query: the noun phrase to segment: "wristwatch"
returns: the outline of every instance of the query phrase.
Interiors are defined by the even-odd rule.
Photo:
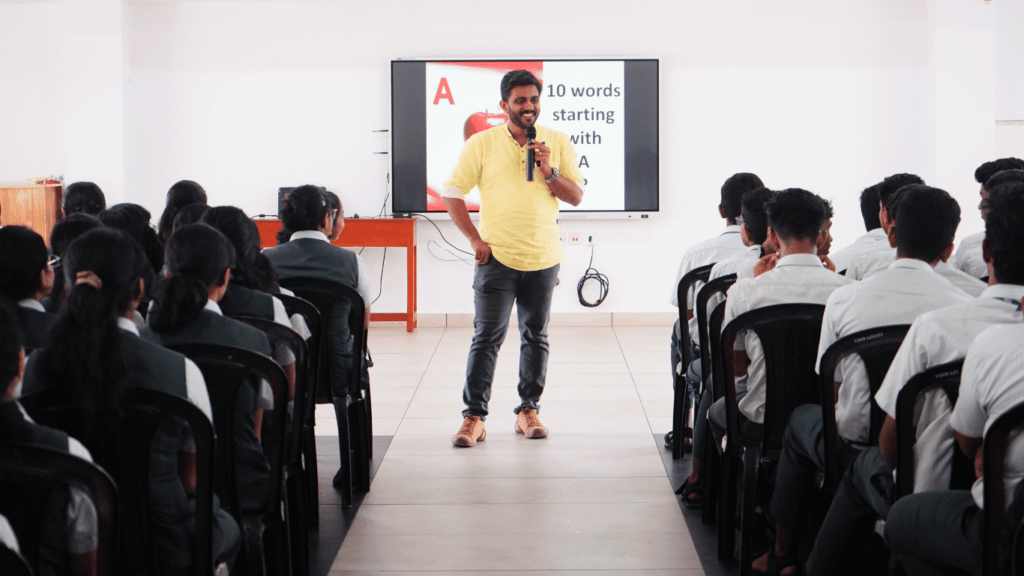
[[[549,178],[545,179],[545,183],[548,184],[552,183],[561,175],[557,168],[552,167],[551,170],[552,174]]]

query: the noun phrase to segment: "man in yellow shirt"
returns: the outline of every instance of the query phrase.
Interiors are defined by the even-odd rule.
[[[463,424],[452,440],[454,446],[472,446],[486,438],[484,427],[498,350],[506,335],[513,302],[517,303],[521,343],[518,391],[522,402],[516,409],[516,431],[530,438],[545,438],[549,433],[536,416],[545,381],[548,352],[547,327],[552,295],[562,257],[557,221],[559,199],[576,207],[583,200],[582,177],[576,163],[576,153],[565,134],[536,125],[537,136],[531,145],[527,143],[527,127],[534,127],[540,111],[541,82],[526,69],[506,73],[501,82],[501,108],[510,116],[507,123],[473,135],[467,142],[443,193],[445,205],[454,222],[471,243],[477,264],[474,277],[475,332],[469,354],[463,399],[466,405]],[[470,219],[463,196],[478,187],[481,199],[479,232]],[[537,167],[534,181],[527,182],[527,150],[533,150]]]

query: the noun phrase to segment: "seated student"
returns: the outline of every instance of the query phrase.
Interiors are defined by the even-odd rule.
[[[191,224],[199,223],[204,215],[210,208],[206,203],[202,204],[196,203],[185,206],[178,211],[174,218],[172,226],[172,232],[184,226]]]
[[[673,307],[679,307],[677,290],[679,282],[686,274],[695,269],[706,265],[713,264],[744,252],[748,249],[742,242],[740,227],[736,222],[741,213],[741,201],[745,193],[765,186],[754,173],[737,173],[728,178],[721,188],[721,202],[718,208],[720,216],[726,220],[727,228],[721,234],[689,247],[683,255],[675,281],[672,285],[670,302]],[[683,341],[682,328],[677,320],[674,325],[671,337],[671,367],[674,387],[676,370],[685,374],[689,367],[680,366],[682,359],[679,352],[681,343],[690,346],[693,358],[699,355],[696,317],[693,311],[693,300],[703,283],[697,282],[688,294],[686,305],[687,309],[689,341]],[[665,437],[666,447],[670,447],[672,442],[671,430]],[[688,383],[692,394],[695,383]]]
[[[889,239],[897,245],[897,260],[885,270],[835,291],[827,301],[819,342],[818,363],[829,346],[846,335],[875,327],[910,323],[924,312],[970,301],[970,297],[934,272],[933,267],[951,246],[960,217],[959,205],[945,191],[920,185],[912,185],[901,190],[895,225],[889,228]],[[802,496],[810,491],[817,471],[823,468],[822,411],[819,405],[803,405],[794,410],[786,431],[769,510],[777,529],[773,559],[792,574],[797,566],[795,531],[802,523],[804,512],[801,507]],[[843,359],[835,374],[839,466],[844,471],[868,442],[871,404],[866,368],[858,356]],[[763,555],[754,562],[754,571],[765,572],[767,557]]]
[[[728,290],[723,326],[744,313],[771,305],[800,303],[823,304],[835,290],[853,282],[826,268],[817,254],[818,246],[823,243],[822,236],[829,234],[823,227],[826,221],[826,204],[819,196],[802,189],[787,189],[776,193],[767,206],[769,234],[779,249],[777,263],[773,269],[753,279],[741,279]],[[737,336],[735,349],[745,355],[746,370],[737,368],[736,386],[741,434],[753,441],[760,439],[764,415],[766,386],[765,358],[760,340],[753,331],[745,331]],[[720,438],[726,434],[725,404],[723,398],[713,403],[708,413],[708,420],[716,437]]]
[[[181,180],[173,185],[168,191],[166,198],[166,206],[158,225],[158,238],[161,245],[165,246],[172,232],[175,218],[181,209],[192,204],[207,204],[207,195],[205,190],[196,182],[189,180]]]
[[[986,233],[982,231],[963,238],[951,262],[953,266],[975,278],[982,278],[988,274],[988,269],[981,253],[981,245]],[[997,173],[1006,170],[1024,170],[1024,160],[1010,157],[987,162],[977,168],[974,175],[977,182],[980,186],[979,193],[981,200],[978,206],[983,221],[987,220],[988,207],[987,200],[989,192],[986,185],[989,179]]]
[[[154,272],[159,272],[163,265],[163,248],[150,224],[151,216],[148,210],[138,204],[122,203],[113,206],[101,212],[98,217],[103,224],[111,228],[123,231],[138,242],[143,249],[149,261]]]
[[[835,272],[836,267],[829,257],[833,238],[830,232],[834,213],[831,203],[824,199],[820,199],[826,214],[826,219],[822,227],[822,232],[818,239],[817,250],[817,255],[826,269]],[[758,261],[751,263],[745,263],[738,273],[738,279],[756,277],[768,271],[774,269],[779,257],[775,250],[767,251]]]
[[[223,316],[218,303],[227,291],[235,252],[226,237],[214,228],[202,223],[184,226],[172,234],[166,247],[166,277],[158,289],[142,336],[168,346],[191,344],[216,344],[238,347],[271,356],[272,350],[266,335],[253,327]],[[239,393],[234,415],[236,425],[233,431],[237,489],[242,515],[262,511],[266,505],[269,465],[259,440],[263,410],[274,408],[272,392],[266,382],[256,382],[251,386],[243,386]]]
[[[950,420],[959,448],[974,461],[978,479],[971,490],[948,490],[917,493],[901,498],[892,505],[885,526],[885,539],[910,576],[959,573],[979,574],[983,559],[983,505],[984,480],[982,458],[984,433],[999,416],[1024,401],[1024,356],[1020,352],[1020,344],[1024,339],[1024,324],[993,325],[975,339],[965,359],[958,398]],[[1014,502],[1014,496],[1024,474],[1024,436],[1018,435],[1009,442],[1004,475],[1006,506]],[[1014,200],[1019,206],[1022,199],[1018,197]]]
[[[22,226],[6,226],[0,230],[0,299],[6,299],[15,309],[19,322],[19,338],[26,349],[33,350],[41,347],[45,344],[47,332],[54,319],[53,315],[45,311],[42,301],[51,292],[54,281],[54,273],[44,241],[38,233]]]
[[[95,184],[91,182],[76,182],[67,186],[63,194],[62,205],[65,216],[77,213],[84,213],[96,216],[106,208],[105,197],[101,189]]]
[[[87,423],[100,434],[113,428],[121,415],[123,392],[131,386],[141,386],[186,398],[212,419],[212,412],[206,386],[199,368],[185,357],[142,339],[133,319],[143,291],[143,276],[150,268],[139,244],[118,231],[102,228],[88,232],[69,246],[64,259],[64,269],[69,289],[66,304],[52,331],[49,345],[32,355],[25,377],[25,394],[46,389],[59,390],[80,406]],[[188,462],[194,458],[194,446],[185,426],[166,423],[157,432],[159,437],[150,456],[150,487],[155,540],[160,563],[172,573],[184,573],[193,561],[189,543],[194,533],[194,511],[187,495],[194,489],[195,475]],[[218,563],[232,564],[240,545],[240,531],[230,516],[217,508],[214,512],[213,552]]]
[[[988,213],[982,251],[992,283],[979,298],[923,314],[915,320],[875,397],[879,405],[888,415],[880,435],[878,447],[869,448],[860,454],[843,477],[807,565],[808,574],[834,574],[849,564],[850,557],[873,530],[876,517],[887,518],[889,504],[871,482],[874,476],[893,474],[895,456],[896,400],[905,383],[913,376],[932,367],[964,358],[973,340],[988,327],[997,324],[1020,324],[1024,319],[1018,303],[1024,295],[1024,182],[1007,182],[990,188],[989,203],[998,210]],[[916,431],[914,493],[949,489],[955,436],[948,422],[952,407],[944,393],[936,391],[924,399],[914,425]]]
[[[736,219],[740,227],[742,240],[747,250],[715,264],[711,271],[711,280],[735,273],[746,264],[756,263],[764,251],[763,245],[768,244],[767,204],[774,197],[774,192],[766,188],[763,187],[744,193],[741,204],[741,217]],[[691,474],[682,489],[686,494],[683,502],[689,507],[697,507],[701,505],[700,481],[704,454],[704,436],[707,413],[712,401],[712,394],[708,388],[700,397],[693,428],[693,457]],[[688,367],[687,378],[695,382],[701,382],[704,378],[698,361]],[[724,298],[716,295],[708,301],[708,312],[712,311]]]
[[[90,230],[103,227],[102,223],[97,217],[83,213],[76,213],[62,219],[55,224],[50,234],[50,252],[57,261],[53,266],[55,272],[53,286],[49,296],[42,301],[47,312],[58,313],[65,299],[65,284],[60,259],[74,240]]]
[[[95,506],[86,493],[71,486],[67,493],[58,495],[41,512],[48,520],[43,524],[37,565],[33,567],[36,575],[43,576],[71,574],[77,576],[95,575],[98,540],[97,527],[98,518]],[[3,390],[0,396],[0,442],[15,442],[32,444],[65,452],[91,462],[91,455],[80,442],[64,433],[35,423],[24,411],[14,397],[14,391],[20,384],[25,366],[25,355],[20,343],[14,311],[6,304],[0,302],[0,386]],[[18,550],[16,540],[13,549]]]
[[[881,183],[867,187],[862,193],[860,197],[861,212],[867,233],[859,237],[850,245],[830,255],[837,271],[841,273],[845,272],[854,256],[861,252],[880,247],[889,247],[886,231],[882,227],[879,217],[879,190]]]
[[[890,231],[893,225],[895,217],[890,211],[890,206],[894,202],[898,189],[915,184],[924,184],[923,180],[917,175],[901,173],[887,177],[880,183],[876,185],[879,202],[878,220],[886,236],[885,240],[855,254],[850,260],[847,267],[846,276],[854,280],[861,280],[872,274],[887,268],[895,260],[895,246],[890,243]]]

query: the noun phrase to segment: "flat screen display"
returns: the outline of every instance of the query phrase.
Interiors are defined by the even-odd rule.
[[[393,213],[445,212],[441,191],[457,162],[466,140],[476,133],[505,123],[508,119],[500,107],[500,80],[510,70],[525,69],[533,73],[543,84],[538,124],[567,134],[575,149],[579,168],[585,180],[583,201],[577,208],[562,202],[561,211],[588,213],[658,212],[659,206],[658,60],[562,60],[400,60],[392,61],[392,163]],[[478,210],[480,199],[476,188],[465,197],[468,209]]]

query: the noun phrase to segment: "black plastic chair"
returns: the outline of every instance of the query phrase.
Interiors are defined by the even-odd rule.
[[[315,528],[319,526],[319,504],[318,469],[316,453],[315,422],[315,412],[321,337],[321,316],[316,307],[308,301],[296,296],[277,294],[276,296],[284,305],[290,317],[297,314],[303,318],[311,334],[307,341],[307,360],[306,383],[303,404],[303,419],[301,423],[301,436],[300,445],[306,489],[307,519],[309,526]]]
[[[19,539],[19,545],[28,563],[38,572],[40,547],[45,520],[49,517],[45,512],[57,502],[66,501],[67,487],[72,486],[83,491],[96,507],[98,546],[96,552],[97,575],[104,576],[114,573],[115,549],[118,513],[118,497],[115,482],[101,467],[64,452],[24,443],[0,443],[0,492],[6,496],[0,499],[0,513],[7,517]]]
[[[693,360],[690,356],[690,340],[688,328],[687,309],[688,296],[692,288],[696,296],[698,283],[705,283],[709,278],[714,263],[692,269],[680,279],[677,288],[680,332],[678,352],[682,361],[682,370],[678,371],[673,366],[673,375],[675,382],[673,408],[673,434],[672,451],[673,459],[679,459],[684,453],[684,438],[692,438],[692,419],[688,417],[688,399],[687,388],[684,376],[688,367]]]
[[[304,412],[308,390],[308,356],[306,341],[291,328],[266,319],[241,316],[233,317],[260,330],[267,335],[272,347],[286,346],[295,358],[294,364],[295,378],[291,424],[286,429],[282,479],[286,505],[285,509],[290,541],[293,576],[306,576],[309,572],[309,548],[307,511],[308,489],[302,464],[302,434],[305,417]]]
[[[915,410],[919,401],[925,394],[937,389],[945,393],[951,406],[955,406],[958,397],[963,359],[935,366],[912,377],[898,393],[896,407],[896,456],[895,460],[896,476],[894,495],[896,500],[913,493],[915,478],[915,461],[914,448],[917,438],[916,429],[913,424]],[[954,446],[951,475],[949,489],[970,488],[975,478],[973,465],[960,450]]]
[[[27,560],[20,553],[0,544],[0,574],[7,576],[33,576],[33,572]]]
[[[149,457],[154,436],[161,424],[170,419],[186,423],[196,444],[195,538],[193,550],[194,569],[197,576],[208,576],[213,569],[212,542],[214,435],[213,425],[203,412],[184,398],[139,387],[129,390],[125,402],[125,412],[116,429],[107,437],[89,436],[84,427],[79,406],[69,402],[65,396],[46,390],[23,397],[20,401],[35,420],[42,424],[63,430],[82,441],[96,461],[117,480],[120,499],[120,518],[115,566],[115,573],[158,573],[159,562],[153,537],[149,489]]]
[[[367,331],[364,327],[365,305],[355,288],[324,279],[295,277],[281,280],[281,285],[293,291],[299,296],[315,305],[321,317],[320,347],[317,371],[316,403],[333,403],[338,426],[340,462],[340,483],[343,507],[351,507],[354,491],[368,491],[370,487],[370,470],[372,458],[372,409],[369,383],[363,381],[363,362],[366,352]],[[344,386],[336,385],[332,387],[330,361],[332,352],[331,319],[336,310],[347,319],[348,332],[352,335],[352,364],[348,379]],[[335,396],[333,390],[344,389],[344,395]]]
[[[751,574],[751,551],[753,518],[760,467],[769,461],[777,461],[782,447],[783,437],[791,412],[801,404],[820,403],[815,365],[824,306],[812,304],[783,304],[760,308],[740,315],[725,326],[721,338],[721,362],[724,386],[727,429],[724,463],[730,463],[725,466],[723,508],[728,510],[719,517],[720,526],[725,525],[727,542],[719,542],[720,560],[725,543],[730,557],[733,546],[735,513],[733,509],[737,498],[730,491],[736,484],[735,453],[742,459],[742,478],[740,575]],[[739,332],[750,329],[757,335],[763,348],[766,373],[766,398],[762,437],[758,443],[745,442],[740,433],[733,361],[734,345]]]
[[[287,383],[283,370],[273,359],[253,351],[227,346],[207,344],[187,344],[170,347],[197,363],[204,376],[214,414],[214,424],[219,439],[214,467],[214,489],[226,510],[234,516],[242,531],[243,550],[239,557],[242,573],[257,575],[287,573],[289,569],[288,538],[282,514],[282,486]],[[269,465],[266,505],[261,512],[253,514],[242,513],[236,473],[234,447],[235,414],[238,396],[243,386],[252,386],[260,379],[267,380],[273,392],[274,410],[264,412],[262,447]]]
[[[1007,526],[1006,517],[1005,476],[1006,462],[1010,442],[1017,437],[1024,426],[1024,402],[1004,413],[993,422],[985,434],[983,445],[983,496],[984,500],[983,521],[983,553],[982,576],[990,576],[1003,573],[1003,568],[1007,566],[1007,560],[1014,565],[1014,571],[1022,569],[1023,555],[1019,547],[1011,550],[1011,544],[1019,541],[1019,525]]]
[[[878,437],[886,415],[876,403],[874,397],[881,385],[887,372],[911,325],[891,325],[878,327],[853,333],[838,339],[823,354],[820,363],[819,382],[823,417],[822,428],[825,467],[819,480],[819,486],[828,492],[834,492],[844,470],[840,470],[837,448],[838,436],[835,415],[835,371],[843,359],[852,354],[858,354],[865,365],[871,397],[870,426],[868,446],[878,445]]]

